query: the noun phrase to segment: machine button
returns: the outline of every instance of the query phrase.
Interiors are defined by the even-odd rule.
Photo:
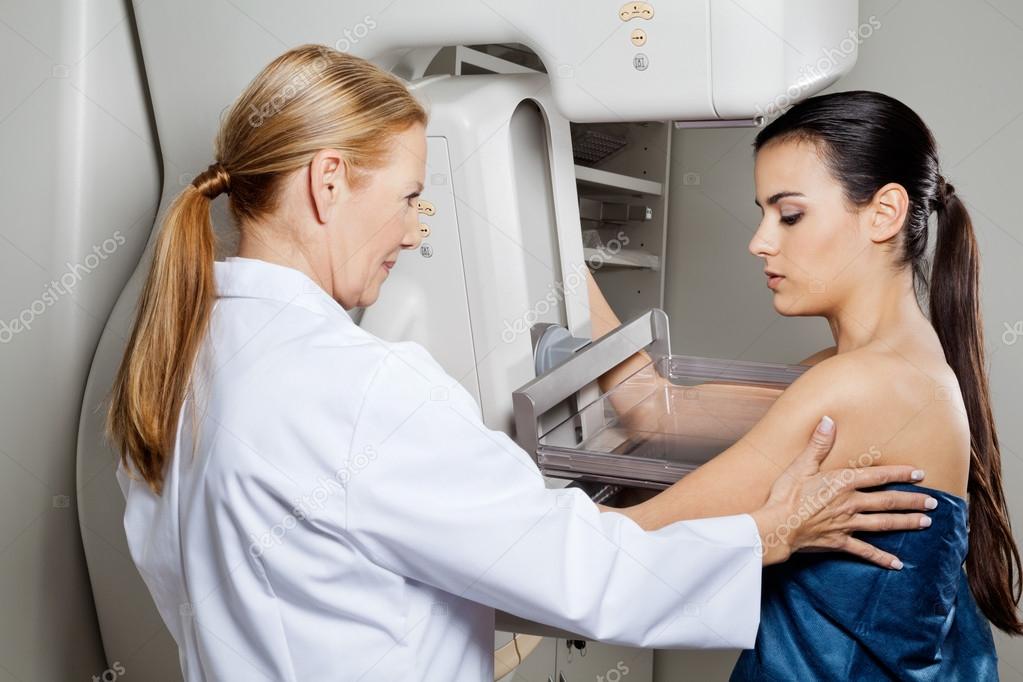
[[[420,245],[420,252],[423,257],[427,258],[431,258],[433,254],[433,250],[431,245],[424,243]]]
[[[642,29],[637,28],[632,31],[630,35],[630,40],[633,45],[637,47],[641,47],[646,43],[647,37],[646,32]]]
[[[436,212],[434,205],[430,202],[419,198],[418,202],[418,212],[427,216],[434,216]]]
[[[424,223],[419,223],[419,234],[422,239],[429,237],[431,231],[429,226]]]
[[[619,16],[622,21],[626,22],[637,18],[647,20],[651,19],[654,15],[653,6],[647,2],[630,2],[622,6],[619,11]]]
[[[640,71],[644,71],[648,68],[649,62],[647,55],[643,53],[637,53],[633,58],[633,65],[636,70]]]

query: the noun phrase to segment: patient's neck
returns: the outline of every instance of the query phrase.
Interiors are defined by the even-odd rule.
[[[834,336],[838,353],[848,352],[878,341],[895,347],[909,334],[921,331],[923,324],[930,331],[930,324],[921,310],[914,291],[912,275],[908,268],[899,273],[865,281],[833,310],[825,315]]]

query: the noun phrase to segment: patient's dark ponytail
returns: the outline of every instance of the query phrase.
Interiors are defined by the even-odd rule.
[[[952,186],[942,181],[942,199],[936,207],[938,222],[930,285],[930,317],[944,350],[947,361],[958,377],[969,419],[971,438],[971,457],[968,489],[970,505],[970,551],[967,558],[967,571],[970,585],[978,604],[992,623],[1004,631],[1016,634],[1023,632],[1015,607],[1020,597],[1020,556],[1012,534],[1003,491],[999,447],[990,406],[979,298],[979,254],[968,212]]]
[[[968,486],[970,531],[966,570],[971,590],[981,610],[994,626],[1012,635],[1023,634],[1023,626],[1017,608],[1021,594],[1021,559],[1012,532],[1003,490],[999,447],[990,402],[979,299],[979,254],[969,214],[954,189],[940,173],[935,140],[924,122],[906,105],[881,93],[853,91],[805,99],[762,130],[753,145],[757,151],[773,140],[805,140],[814,143],[831,173],[842,184],[847,200],[856,207],[868,204],[883,185],[894,182],[904,186],[910,201],[901,247],[900,264],[912,268],[918,291],[928,293],[931,322],[939,338],[947,361],[957,377],[966,408],[971,436],[971,456]],[[930,214],[937,214],[936,245],[929,274],[925,266]]]

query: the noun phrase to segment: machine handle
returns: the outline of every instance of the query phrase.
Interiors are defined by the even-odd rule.
[[[670,355],[670,346],[667,316],[661,309],[650,310],[581,349],[568,360],[529,382],[513,393],[513,404],[517,443],[535,458],[541,433],[539,420],[546,412],[596,380],[602,375],[639,351],[646,350],[656,359]]]

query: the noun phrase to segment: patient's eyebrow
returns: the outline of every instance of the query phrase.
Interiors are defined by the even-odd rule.
[[[803,193],[791,191],[783,191],[771,195],[767,200],[767,205],[774,205],[781,199],[792,196],[801,197],[806,197]],[[755,197],[754,203],[763,210],[763,207],[759,201]]]

